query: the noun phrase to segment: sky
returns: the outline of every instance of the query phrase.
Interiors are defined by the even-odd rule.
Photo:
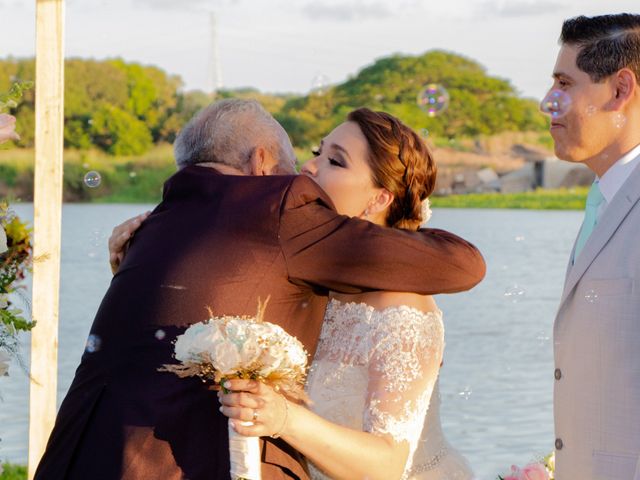
[[[558,49],[557,41],[563,19],[581,14],[590,15],[624,12],[640,13],[639,0],[269,0],[66,0],[65,47],[66,56],[101,59],[115,57],[156,66],[183,79],[185,89],[212,90],[213,45],[210,13],[215,14],[218,78],[225,88],[253,87],[268,93],[307,93],[320,77],[331,83],[342,82],[379,58],[394,54],[417,55],[433,49],[442,49],[469,57],[484,66],[490,75],[508,79],[521,95],[541,99],[551,84],[551,74]],[[0,58],[33,56],[35,49],[35,0],[0,0]]]

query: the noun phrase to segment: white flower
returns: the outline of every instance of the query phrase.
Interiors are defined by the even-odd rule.
[[[301,343],[296,339],[292,339],[288,348],[288,361],[294,366],[299,366],[304,367],[307,362],[307,355]]]
[[[0,309],[4,309],[8,307],[8,294],[0,294]]]
[[[426,198],[426,199],[422,201],[421,211],[422,221],[422,225],[426,224],[428,222],[432,215],[432,211],[430,207],[430,202],[429,198]]]
[[[197,362],[201,360],[201,355],[211,351],[215,344],[220,342],[224,339],[216,323],[198,323],[192,325],[181,335],[177,337],[175,345],[175,358],[182,362]]]
[[[260,357],[260,361],[262,365],[260,372],[265,377],[273,372],[278,370],[285,361],[286,353],[285,349],[280,345],[271,345],[264,349]]]
[[[221,342],[216,345],[211,352],[211,362],[214,368],[220,372],[224,376],[231,374],[238,370],[240,366],[240,361],[241,357],[237,347],[234,343],[227,341]]]
[[[240,352],[240,365],[247,367],[253,364],[259,357],[261,351],[261,347],[259,341],[259,337],[253,334],[249,335],[241,346],[239,346]]]
[[[3,229],[5,228],[0,226],[0,255],[8,250],[7,240],[7,236],[5,230]]]
[[[225,326],[226,338],[230,341],[234,343],[240,348],[247,339],[250,334],[250,325],[251,325],[248,321],[239,319],[233,319],[228,321]]]
[[[4,376],[8,375],[9,366],[9,362],[11,358],[9,354],[3,350],[0,350],[0,376]]]

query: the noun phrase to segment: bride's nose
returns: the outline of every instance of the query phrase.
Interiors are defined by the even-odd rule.
[[[317,172],[317,166],[316,159],[315,157],[305,162],[301,169],[301,173],[311,176],[315,176]]]

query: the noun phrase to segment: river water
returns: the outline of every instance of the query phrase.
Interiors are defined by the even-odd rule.
[[[446,336],[445,358],[440,380],[443,428],[451,443],[466,455],[480,480],[495,479],[498,473],[505,473],[510,465],[530,462],[553,450],[552,396],[553,376],[551,335],[553,320],[560,296],[568,254],[582,218],[582,212],[562,211],[435,209],[430,225],[450,230],[472,241],[484,254],[488,267],[486,279],[472,291],[462,294],[438,296],[436,300],[444,313]],[[106,241],[113,226],[152,206],[74,204],[64,206],[60,306],[58,404],[68,388],[83,350],[91,322],[111,278],[107,260]],[[23,463],[27,461],[29,388],[27,376],[14,363],[8,377],[0,378],[0,459]],[[33,218],[32,204],[18,204],[13,208],[24,220]],[[25,334],[23,355],[28,364],[29,344]]]

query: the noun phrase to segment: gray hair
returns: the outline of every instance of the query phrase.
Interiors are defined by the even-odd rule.
[[[174,156],[179,169],[200,163],[215,162],[241,169],[245,166],[256,148],[261,146],[267,149],[282,166],[295,160],[295,156],[288,136],[279,123],[256,100],[232,99],[225,99],[213,103],[200,111],[181,131],[174,142]]]

